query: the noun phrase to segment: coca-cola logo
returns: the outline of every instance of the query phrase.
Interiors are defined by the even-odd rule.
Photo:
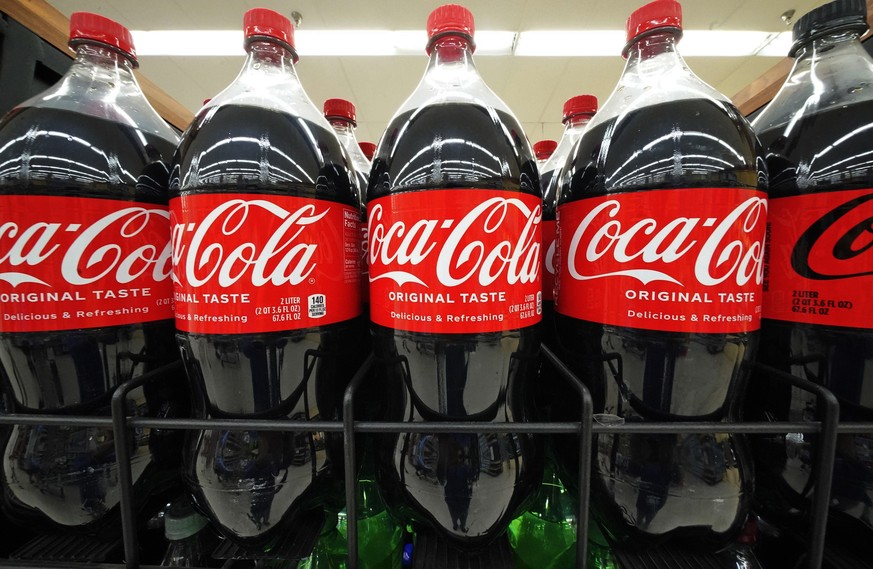
[[[761,285],[763,277],[764,226],[766,222],[767,202],[764,197],[750,197],[718,217],[673,217],[667,220],[640,216],[640,211],[627,211],[621,199],[608,199],[591,208],[575,228],[569,228],[572,233],[566,257],[567,269],[571,278],[582,281],[618,276],[630,277],[646,285],[660,281],[688,287],[691,283],[685,281],[690,277],[702,286],[714,286],[730,282],[742,287],[751,281]],[[642,214],[652,214],[649,209]]]
[[[857,197],[834,208],[821,217],[806,229],[797,241],[792,250],[791,263],[795,272],[805,278],[819,280],[841,279],[873,274],[873,193]]]
[[[242,280],[253,287],[298,285],[311,277],[316,269],[319,237],[314,226],[331,211],[322,203],[309,202],[295,209],[283,207],[265,199],[229,199],[204,212],[185,217],[190,222],[183,222],[175,199],[173,206],[172,235],[172,255],[175,281],[180,283],[183,276],[186,285],[196,288],[211,283],[223,288],[232,287]]]
[[[540,205],[532,207],[517,198],[494,197],[482,201],[468,210],[459,219],[437,218],[388,220],[389,215],[378,201],[371,203],[368,214],[370,282],[388,278],[400,286],[409,283],[415,283],[426,287],[437,284],[451,288],[471,283],[486,287],[500,281],[510,285],[535,283],[539,275],[541,244],[538,228],[542,220],[542,209]],[[424,279],[429,279],[420,266],[432,266],[437,283],[428,283]],[[376,269],[377,266],[388,268],[384,273]]]
[[[159,283],[171,275],[171,250],[166,238],[169,215],[167,210],[156,207],[126,207],[109,213],[91,223],[26,222],[6,221],[0,227],[0,279],[15,287],[25,283],[53,287],[56,280],[52,275],[59,268],[63,281],[74,286],[84,286],[105,280],[123,285],[127,285],[143,277]]]

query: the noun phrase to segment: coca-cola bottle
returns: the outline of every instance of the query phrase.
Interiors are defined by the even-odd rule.
[[[195,394],[195,411],[203,418],[262,418],[307,421],[338,420],[343,390],[356,364],[344,350],[362,342],[353,323],[360,315],[359,221],[360,207],[346,152],[326,120],[308,98],[296,75],[293,27],[287,18],[268,9],[251,9],[244,16],[246,60],[237,78],[201,110],[183,135],[173,163],[170,202],[177,336],[183,360]],[[183,473],[197,501],[222,533],[248,547],[265,547],[284,534],[306,509],[324,506],[337,495],[330,487],[341,479],[341,439],[313,430],[290,432],[218,429],[193,432],[188,440]]]
[[[840,401],[840,422],[873,421],[873,253],[870,249],[871,214],[873,203],[873,167],[870,162],[873,140],[869,133],[873,125],[873,60],[858,39],[867,29],[867,6],[863,0],[837,0],[811,11],[794,24],[791,54],[796,61],[782,89],[752,123],[765,148],[770,177],[771,196],[760,361],[829,388]],[[799,529],[807,525],[811,498],[816,484],[813,466],[817,450],[815,435],[794,433],[755,437],[758,485],[757,500],[760,511],[768,521]],[[868,550],[873,533],[873,433],[839,435],[831,491],[832,532]],[[749,416],[755,420],[800,421],[818,419],[815,396],[772,380],[765,372],[757,374],[748,398]]]
[[[540,167],[540,177],[543,196],[543,343],[550,347],[554,347],[554,295],[556,243],[555,239],[556,223],[556,209],[561,177],[567,159],[591,119],[597,111],[598,102],[595,96],[586,94],[572,97],[563,103],[562,122],[565,126],[561,139],[548,158]]]
[[[568,159],[558,202],[558,268],[556,288],[557,341],[560,355],[589,386],[601,422],[732,421],[738,418],[738,406],[758,339],[766,214],[766,178],[759,144],[749,125],[726,98],[699,79],[686,66],[676,48],[682,33],[680,4],[673,0],[657,0],[638,9],[627,21],[626,67],[614,92],[590,122]],[[746,440],[719,432],[714,425],[712,434],[649,433],[596,436],[591,496],[597,517],[615,540],[630,536],[635,545],[677,536],[699,544],[722,544],[744,526],[753,486]],[[578,443],[563,445],[559,457],[572,475],[563,479],[569,484],[577,480]],[[563,412],[578,418],[578,407]]]
[[[361,206],[361,257],[360,261],[361,273],[361,297],[364,304],[361,317],[362,326],[367,327],[368,299],[369,289],[368,266],[366,256],[366,245],[367,247],[365,197],[371,164],[356,140],[355,129],[357,125],[356,118],[356,109],[353,103],[343,99],[334,98],[325,100],[323,107],[324,116],[332,126],[344,148],[348,153],[350,161],[355,173]],[[369,343],[363,343],[358,347],[368,353]]]
[[[431,13],[427,22],[429,63],[419,86],[395,114],[383,136],[372,167],[367,202],[369,231],[370,293],[372,330],[388,418],[410,422],[433,421],[525,422],[528,418],[527,384],[536,372],[541,312],[540,247],[541,197],[534,155],[518,121],[481,78],[474,64],[473,14],[460,5],[444,5]],[[542,477],[541,448],[533,435],[518,433],[425,433],[390,434],[380,441],[377,476],[387,502],[400,515],[434,527],[461,545],[476,546],[500,535]]]
[[[552,449],[547,446],[546,465],[543,480],[531,504],[523,515],[512,522],[508,533],[519,567],[548,567],[552,569],[570,568],[576,565],[575,549],[577,520],[575,509],[576,500],[570,495],[558,474]],[[555,219],[558,183],[566,159],[587,124],[597,109],[597,99],[589,95],[575,96],[564,103],[562,121],[566,126],[560,142],[541,141],[534,144],[544,197],[543,202],[543,343],[554,348],[554,293]],[[533,388],[532,396],[538,417],[545,420],[552,419],[551,404],[556,399],[579,403],[579,397],[565,380],[559,377],[556,370],[544,359],[540,371],[540,379]]]
[[[118,23],[95,14],[77,12],[70,19],[70,46],[76,50],[76,60],[56,85],[12,109],[0,122],[0,335],[0,367],[17,412],[109,417],[109,400],[116,386],[179,358],[173,337],[171,267],[167,194],[170,160],[178,138],[144,98],[132,70],[139,65],[129,31]],[[2,463],[3,505],[11,517],[62,527],[98,531],[118,529],[117,518],[105,515],[119,503],[120,489],[111,427],[16,425],[3,449]],[[184,383],[174,376],[132,391],[128,402],[131,415],[173,415],[181,411]],[[151,449],[151,429],[137,429],[132,437],[131,467],[135,499],[145,497],[155,482],[156,457],[178,463],[169,446]]]
[[[556,249],[556,207],[561,178],[567,159],[586,126],[597,110],[597,98],[591,95],[577,95],[565,101],[562,111],[562,122],[565,126],[564,132],[559,142],[545,162],[539,166],[541,185],[543,192],[543,308],[542,343],[551,349],[555,349],[554,297]],[[533,388],[534,405],[540,420],[552,420],[552,405],[557,402],[563,402],[569,409],[581,403],[578,394],[566,380],[560,376],[547,359],[543,358],[540,373],[541,378]]]
[[[546,139],[535,142],[532,146],[537,163],[538,168],[541,168],[553,153],[556,148],[558,143],[556,141],[549,139]]]
[[[336,98],[326,99],[323,105],[324,116],[330,123],[348,153],[358,181],[362,193],[366,191],[370,168],[370,160],[366,157],[355,136],[356,120],[356,109],[354,104],[344,99]]]
[[[360,149],[368,161],[372,161],[374,157],[375,153],[377,147],[375,143],[364,141],[358,143]]]

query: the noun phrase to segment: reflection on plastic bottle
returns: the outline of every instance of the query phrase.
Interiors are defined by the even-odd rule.
[[[675,435],[634,435],[631,444],[634,453],[637,457],[632,464],[639,469],[639,489],[636,502],[636,519],[638,527],[646,529],[658,512],[664,505],[667,499],[674,465],[673,460],[673,449],[676,439]]]
[[[444,495],[454,530],[469,533],[467,522],[472,494],[473,484],[478,478],[478,442],[475,435],[463,434],[453,434],[442,438],[443,447],[443,455],[447,459],[441,462],[445,470],[441,480],[444,488]]]

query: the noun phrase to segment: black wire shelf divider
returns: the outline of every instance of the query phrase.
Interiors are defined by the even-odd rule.
[[[797,422],[653,422],[602,424],[595,421],[591,395],[580,379],[547,348],[543,346],[542,355],[574,389],[581,401],[581,413],[578,422],[484,423],[457,421],[411,423],[379,421],[357,421],[354,414],[355,394],[374,364],[374,358],[371,354],[351,379],[343,397],[343,421],[303,421],[248,419],[172,419],[129,416],[124,402],[131,391],[172,371],[179,371],[181,363],[177,362],[155,369],[117,387],[112,397],[110,417],[65,416],[38,414],[0,414],[0,425],[44,425],[78,427],[96,426],[113,428],[120,483],[120,510],[124,557],[123,564],[91,563],[63,563],[24,560],[0,559],[0,567],[28,569],[43,567],[148,569],[153,566],[139,564],[139,547],[133,501],[129,430],[140,428],[192,430],[210,429],[280,431],[314,431],[343,433],[345,468],[344,477],[347,520],[348,569],[359,569],[357,520],[356,455],[355,433],[397,433],[401,432],[573,434],[577,436],[579,446],[578,515],[576,547],[577,567],[585,569],[587,560],[588,514],[593,435],[645,433],[686,434],[708,433],[761,434],[818,433],[815,471],[817,481],[811,508],[811,522],[806,564],[807,569],[820,569],[824,555],[831,481],[838,433],[873,433],[873,423],[839,424],[839,405],[835,396],[824,387],[768,366],[755,365],[776,380],[813,394],[818,398],[822,420]]]

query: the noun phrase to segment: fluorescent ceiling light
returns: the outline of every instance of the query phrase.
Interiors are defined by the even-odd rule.
[[[512,55],[517,33],[508,31],[495,31],[477,30],[475,33],[476,55]]]
[[[792,33],[787,31],[775,35],[775,37],[756,54],[760,56],[787,57],[793,42]]]
[[[686,30],[679,45],[680,52],[685,56],[706,56],[747,57],[757,55],[763,47],[767,45],[777,34],[772,32],[754,31],[691,30]]]
[[[571,57],[595,56],[614,57],[619,55],[625,42],[625,32],[621,30],[599,30],[549,31],[534,30],[517,33],[508,31],[476,31],[476,55],[558,56]],[[300,56],[376,56],[423,55],[427,40],[424,30],[297,30],[294,36]],[[239,30],[135,30],[131,33],[140,56],[238,56],[243,54],[243,33]],[[784,57],[791,42],[791,34],[755,31],[687,30],[680,45],[680,52],[686,56],[732,56],[737,57],[760,56]]]
[[[390,55],[424,55],[427,42],[427,36],[425,31],[400,30],[396,31],[382,30],[300,30],[295,32],[295,43],[301,56],[344,56],[365,55],[369,56]],[[511,55],[515,36],[515,32],[495,31],[477,31],[476,36],[476,55]]]
[[[223,56],[244,54],[243,43],[244,38],[242,30],[164,30],[144,31],[132,30],[131,32],[138,56],[173,56],[177,55],[192,56]]]
[[[422,30],[296,30],[295,43],[300,56],[367,56],[424,55],[427,42],[426,32]],[[139,56],[235,56],[244,54],[242,32],[238,30],[157,30],[151,31],[133,30],[132,34]],[[476,53],[480,55],[511,55],[516,33],[504,31],[481,31],[476,33]]]
[[[524,31],[520,33],[516,47],[515,55],[522,56],[615,56],[620,54],[625,42],[625,32],[613,30],[598,30],[586,31]]]
[[[620,54],[626,42],[626,32],[622,30],[541,31],[522,31],[519,35],[514,54],[518,56],[539,56],[590,57],[605,56],[614,57]],[[779,43],[785,35],[772,32],[751,31],[703,30],[685,30],[679,46],[680,53],[684,56],[729,56],[737,57],[760,56],[786,56],[787,50]],[[787,34],[790,43],[790,33]]]

